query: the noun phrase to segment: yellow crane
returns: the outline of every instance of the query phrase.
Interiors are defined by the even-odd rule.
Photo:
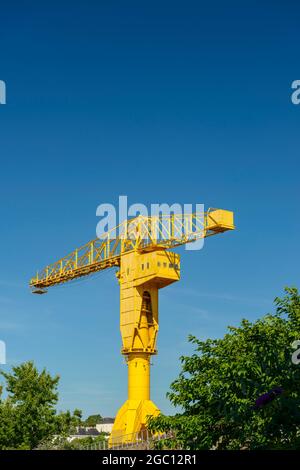
[[[104,234],[102,239],[97,238],[75,250],[68,255],[38,272],[29,282],[34,294],[43,294],[50,287],[95,273],[111,267],[118,267],[117,276],[120,287],[120,328],[122,339],[122,354],[125,356],[128,368],[128,399],[118,411],[110,438],[110,446],[128,442],[146,429],[148,416],[158,416],[159,410],[150,398],[150,357],[157,353],[156,344],[158,329],[158,290],[180,279],[180,256],[168,250],[203,238],[234,229],[233,212],[220,209],[210,209],[202,213],[162,215],[147,217],[141,216],[125,221],[115,228]]]

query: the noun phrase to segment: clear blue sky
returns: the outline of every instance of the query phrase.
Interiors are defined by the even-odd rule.
[[[126,368],[120,353],[118,286],[113,271],[103,272],[99,277],[74,285],[51,290],[46,296],[32,296],[27,283],[36,270],[66,254],[77,246],[95,237],[97,205],[104,202],[116,203],[120,194],[127,194],[130,202],[203,203],[208,206],[235,210],[237,230],[208,240],[201,252],[182,251],[182,281],[161,291],[160,310],[159,354],[152,369],[152,398],[165,413],[174,412],[164,395],[180,370],[179,356],[192,351],[186,340],[190,333],[202,338],[223,336],[228,324],[237,325],[243,317],[254,319],[271,310],[273,298],[282,293],[284,285],[299,285],[299,145],[300,107],[291,104],[291,81],[300,79],[299,54],[300,7],[293,1],[169,1],[77,1],[8,2],[1,4],[0,49],[0,79],[7,83],[7,105],[0,107],[0,195],[1,235],[0,294],[0,338],[7,342],[8,366],[31,359],[39,366],[61,375],[59,409],[80,407],[86,414],[98,412],[113,416],[126,397]]]

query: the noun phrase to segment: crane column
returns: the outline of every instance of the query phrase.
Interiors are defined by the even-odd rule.
[[[120,283],[120,327],[122,339],[122,353],[126,358],[128,370],[128,398],[117,414],[110,438],[111,446],[133,441],[141,433],[146,429],[148,416],[158,416],[159,410],[150,398],[150,362],[151,356],[157,354],[156,343],[158,328],[158,290],[180,279],[180,259],[178,254],[162,250],[157,252],[143,253],[136,251],[122,255],[120,270],[117,275]]]
[[[132,353],[128,355],[128,399],[131,400],[150,400],[150,355],[143,353]]]

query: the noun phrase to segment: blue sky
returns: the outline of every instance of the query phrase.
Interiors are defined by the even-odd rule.
[[[202,203],[235,211],[237,231],[209,239],[201,252],[179,250],[182,256],[182,280],[160,292],[159,355],[152,360],[152,399],[166,413],[175,412],[164,395],[180,370],[179,356],[193,351],[186,341],[189,333],[202,338],[223,336],[228,324],[237,325],[243,317],[253,320],[272,309],[273,298],[282,293],[284,285],[299,285],[299,141],[300,107],[291,103],[291,82],[299,78],[299,39],[300,7],[294,1],[218,1],[211,3],[199,1],[63,1],[57,2],[11,2],[1,5],[0,47],[0,78],[7,84],[7,104],[0,106],[0,204],[1,226],[0,305],[0,338],[7,343],[8,366],[31,359],[39,366],[61,375],[59,409],[81,408],[85,414],[94,413],[113,415],[126,398],[127,372],[120,352],[118,285],[113,271],[106,271],[93,279],[49,291],[46,296],[33,296],[28,289],[28,281],[35,271],[95,237],[97,206],[104,202],[116,204],[120,194],[128,195],[128,203]]]

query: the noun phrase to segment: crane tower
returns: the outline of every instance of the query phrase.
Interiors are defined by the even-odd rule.
[[[158,315],[158,290],[180,280],[180,256],[169,249],[234,229],[233,212],[220,209],[210,209],[202,214],[197,213],[164,215],[148,217],[141,216],[122,222],[119,226],[104,234],[102,239],[97,238],[45,268],[29,281],[33,293],[40,294],[46,293],[49,287],[57,285],[113,267],[117,267],[117,276],[120,287],[120,328],[122,340],[122,353],[126,359],[128,370],[128,399],[118,411],[110,438],[110,445],[131,442],[134,436],[146,429],[148,416],[158,416],[159,410],[150,398],[150,356],[157,354],[156,343],[159,324]]]

